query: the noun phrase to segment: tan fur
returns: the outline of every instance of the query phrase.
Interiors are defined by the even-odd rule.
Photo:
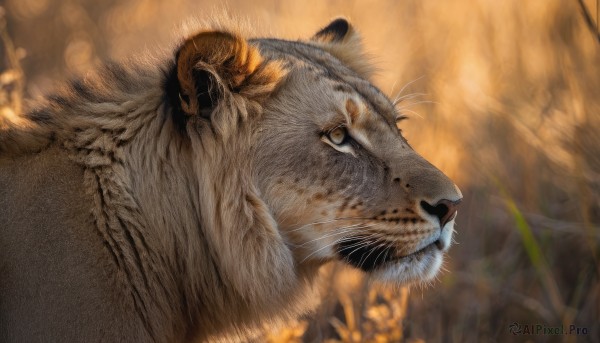
[[[329,52],[364,78],[368,79],[375,73],[377,69],[372,62],[372,57],[365,53],[364,49],[362,47],[362,40],[360,34],[350,25],[348,32],[344,36],[341,40],[334,40],[331,35],[325,35],[321,37],[313,37],[312,43]]]
[[[395,127],[395,111],[390,101],[362,77],[365,73],[354,40],[293,42],[244,38],[234,31],[210,29],[187,38],[166,62],[112,64],[68,85],[36,105],[19,120],[3,120],[0,137],[0,341],[142,341],[169,342],[243,340],[253,336],[262,325],[281,322],[310,310],[315,304],[312,284],[320,265],[334,259],[344,260],[383,279],[411,282],[432,278],[439,267],[442,252],[448,248],[453,221],[442,227],[419,206],[420,201],[435,204],[439,199],[460,200],[460,192],[444,175],[412,151]],[[357,234],[383,238],[394,249],[374,259],[372,271],[341,249]],[[342,124],[357,141],[341,147],[327,141],[327,132]],[[440,250],[432,251],[435,239],[443,241]]]

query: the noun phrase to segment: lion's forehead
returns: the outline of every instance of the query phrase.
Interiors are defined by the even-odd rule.
[[[359,109],[355,114],[361,116],[363,120],[358,123],[357,128],[372,132],[383,129],[382,125],[375,125],[376,121],[391,127],[395,125],[396,112],[394,106],[387,96],[371,83],[363,78],[338,59],[322,49],[309,43],[271,39],[260,39],[255,41],[265,58],[281,61],[288,69],[292,70],[289,76],[293,79],[301,79],[308,82],[298,89],[306,91],[311,99],[320,98],[314,103],[329,106],[336,106],[340,108],[347,108],[347,100],[352,99]]]

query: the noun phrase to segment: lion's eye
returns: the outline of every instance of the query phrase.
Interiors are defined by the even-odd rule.
[[[332,130],[328,133],[328,137],[332,143],[336,144],[337,145],[342,145],[347,140],[348,134],[346,127],[341,126]]]
[[[321,140],[336,150],[343,153],[350,154],[355,157],[357,156],[352,143],[352,138],[349,133],[347,128],[343,125],[340,125],[321,135]]]

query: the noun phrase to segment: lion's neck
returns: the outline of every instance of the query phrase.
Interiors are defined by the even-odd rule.
[[[249,173],[251,166],[248,159],[251,154],[233,142],[217,144],[209,141],[204,132],[184,137],[172,134],[179,129],[167,120],[157,120],[157,123],[150,123],[146,129],[153,134],[139,136],[126,150],[132,195],[146,223],[146,231],[167,263],[168,272],[175,280],[175,291],[185,306],[184,314],[189,320],[190,329],[197,332],[214,333],[229,331],[234,327],[243,332],[265,320],[275,321],[292,317],[306,310],[306,306],[314,302],[315,297],[307,293],[317,269],[298,271],[291,253],[280,235],[275,222],[251,181]]]

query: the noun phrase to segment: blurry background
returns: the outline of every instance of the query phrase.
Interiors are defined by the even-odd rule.
[[[246,17],[259,33],[292,39],[307,38],[335,16],[344,15],[356,26],[380,71],[372,81],[391,97],[404,97],[400,107],[412,118],[400,124],[413,147],[457,182],[466,197],[458,217],[456,240],[442,274],[430,285],[402,288],[369,284],[360,274],[336,264],[324,268],[323,307],[313,315],[279,329],[265,328],[265,340],[276,342],[304,341],[391,342],[600,341],[600,48],[597,31],[597,0],[458,0],[348,1],[336,0],[308,2],[267,0],[253,1],[229,1],[228,12]],[[70,75],[87,71],[100,61],[112,58],[118,59],[169,45],[178,27],[188,18],[207,18],[221,1],[176,0],[164,1],[138,0],[3,0],[2,4],[5,24],[0,25],[4,71],[0,76],[0,106],[20,106],[19,99],[36,97]],[[514,337],[509,330],[511,323],[585,328],[587,335],[571,336],[535,335]],[[15,47],[7,43],[10,34]]]

